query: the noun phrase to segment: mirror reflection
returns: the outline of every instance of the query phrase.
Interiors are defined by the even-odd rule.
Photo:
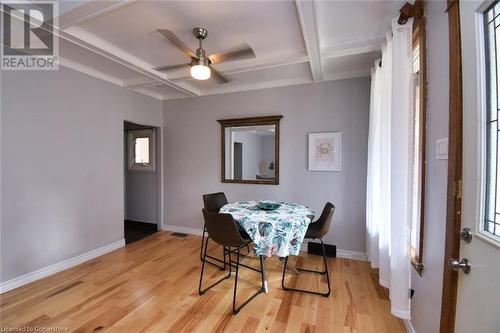
[[[225,145],[225,178],[231,180],[275,180],[275,142],[276,126],[274,125],[260,125],[232,127],[225,127],[224,131]]]

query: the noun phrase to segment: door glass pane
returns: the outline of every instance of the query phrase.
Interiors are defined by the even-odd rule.
[[[410,249],[412,258],[418,261],[421,253],[420,248],[421,213],[422,207],[421,203],[422,197],[422,164],[423,160],[422,149],[423,145],[422,111],[420,101],[420,45],[418,41],[414,43],[413,50],[412,68],[413,78],[413,136],[412,149],[413,153],[412,164],[412,207],[411,211],[412,217],[412,221],[410,235]]]
[[[499,157],[498,142],[499,127],[498,114],[500,106],[500,95],[498,91],[500,84],[500,77],[499,73],[500,65],[500,19],[498,6],[498,2],[484,13],[485,30],[485,44],[486,66],[485,70],[487,77],[486,87],[487,107],[484,127],[485,129],[486,148],[485,189],[485,210],[483,226],[482,228],[484,232],[490,233],[496,236],[500,236],[500,187],[498,184],[500,173],[498,166]]]
[[[143,137],[141,138],[136,138],[135,141],[135,163],[140,164],[148,164],[149,162],[149,138],[147,137]]]

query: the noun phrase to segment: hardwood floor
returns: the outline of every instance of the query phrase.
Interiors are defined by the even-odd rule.
[[[194,236],[178,237],[166,232],[159,232],[123,248],[52,276],[4,294],[0,295],[0,328],[15,327],[50,328],[52,332],[193,332],[265,332],[405,332],[403,324],[399,319],[391,315],[387,291],[379,286],[377,273],[366,262],[335,258],[329,258],[333,294],[329,298],[285,291],[280,288],[282,263],[275,257],[265,259],[270,293],[260,295],[235,316],[231,314],[233,279],[225,281],[201,297],[197,292],[200,269],[199,253],[200,237]],[[242,268],[238,285],[239,301],[243,299],[259,287],[259,274]],[[318,288],[324,286],[324,277],[302,273],[300,276],[289,275],[289,283],[298,287]],[[321,257],[301,253],[298,264],[321,269]],[[206,281],[219,277],[223,273],[207,265]],[[212,243],[208,251],[220,256],[221,248]],[[256,267],[259,262],[257,258],[247,258],[246,262]]]

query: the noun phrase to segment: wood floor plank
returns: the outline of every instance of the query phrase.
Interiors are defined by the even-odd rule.
[[[71,332],[234,332],[376,332],[405,332],[403,322],[391,315],[387,290],[378,284],[378,272],[370,268],[367,262],[328,257],[329,272],[331,277],[332,293],[329,298],[294,292],[287,292],[281,289],[281,277],[283,265],[277,258],[269,258],[265,260],[269,289],[269,293],[259,295],[235,316],[231,311],[234,281],[234,275],[203,295],[198,296],[198,285],[201,266],[199,259],[200,236],[175,237],[166,232],[159,232],[142,240],[67,270],[17,289],[0,295],[0,327],[32,327],[39,326],[64,328]],[[297,275],[287,271],[287,286],[325,291],[326,277],[318,274],[301,273]],[[260,277],[254,272],[241,267],[239,278],[237,303],[243,301],[260,287]],[[291,264],[318,270],[323,269],[322,257],[301,253],[299,258],[290,260]],[[207,283],[220,277],[225,273],[207,265],[204,279]],[[208,253],[221,258],[221,247],[210,241]],[[254,267],[259,265],[259,259],[250,255],[244,262]]]

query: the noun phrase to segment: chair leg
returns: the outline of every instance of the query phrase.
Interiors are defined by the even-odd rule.
[[[240,251],[241,247],[239,247],[237,251],[236,260],[236,266],[235,281],[233,297],[233,314],[236,314],[235,315],[245,306],[252,300],[257,296],[265,291],[264,284],[265,279],[264,276],[263,263],[261,255],[260,257],[260,263],[261,267],[260,268],[261,278],[262,284],[260,289],[255,293],[251,296],[238,307],[236,307],[237,285],[238,279],[238,275],[240,263]],[[231,263],[230,266],[231,268]]]
[[[330,281],[328,268],[327,264],[326,253],[325,247],[323,242],[321,238],[320,240],[322,245],[323,257],[324,264],[326,275],[328,288],[327,297],[330,295],[331,291]]]
[[[206,260],[206,255],[208,244],[209,237],[207,237],[204,246],[204,254],[202,260],[202,265],[200,277],[199,288],[199,294],[202,295],[208,290],[223,281],[230,278],[231,274],[231,267],[228,274],[208,287],[204,289],[202,289],[202,283],[205,265],[206,262],[210,263]]]
[[[239,267],[239,253],[240,255],[239,247],[237,252],[236,259],[236,266],[235,279],[233,297],[233,307],[232,305],[233,310],[233,314],[237,314],[239,312],[239,308],[237,311],[236,308],[236,296],[238,279]]]
[[[202,239],[200,251],[200,261],[205,261],[209,264],[214,266],[224,271],[226,270],[226,259],[224,247],[223,250],[223,260],[221,260],[212,256],[204,254],[203,256],[204,246],[206,250],[206,248],[208,241],[205,243],[204,241],[206,232],[206,227],[204,226],[202,235]],[[223,264],[223,266],[217,264],[208,260],[207,259],[207,258],[211,259]],[[207,239],[208,240],[208,236]]]
[[[320,239],[322,245],[323,259],[325,271],[316,271],[296,268],[298,270],[307,272],[318,273],[323,275],[326,274],[328,290],[326,293],[294,288],[289,288],[285,286],[285,278],[287,266],[288,259],[288,255],[285,259],[282,277],[282,288],[286,291],[295,291],[302,292],[319,295],[326,297],[329,297],[331,290],[329,275],[327,264],[325,247],[322,239]]]
[[[204,241],[206,230],[205,224],[204,226],[202,236],[200,251],[200,261],[203,261],[203,253],[204,245]]]

